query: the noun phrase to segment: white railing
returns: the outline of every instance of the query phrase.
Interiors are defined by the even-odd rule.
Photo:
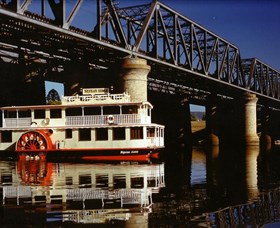
[[[137,114],[123,114],[121,115],[107,115],[99,116],[101,115],[95,116],[70,116],[66,117],[66,125],[71,125],[69,126],[78,125],[97,125],[118,124],[150,124],[151,122],[151,118],[147,116],[144,118]]]
[[[31,197],[32,193],[31,187],[29,186],[4,186],[3,189],[3,199],[7,198],[24,197]]]
[[[66,196],[67,200],[75,200],[96,199],[115,199],[122,198],[123,205],[124,204],[140,204],[144,206],[148,205],[149,203],[148,197],[152,195],[151,189],[118,189],[110,190],[112,191],[107,190],[88,188],[80,188],[78,189],[67,189],[67,194]]]
[[[26,127],[31,126],[32,119],[30,118],[32,117],[27,117],[29,118],[5,118],[3,123],[3,127],[5,128],[14,127]]]
[[[88,104],[86,103],[92,104],[97,103],[95,104],[112,103],[121,103],[130,102],[130,95],[126,94],[128,93],[123,93],[121,94],[104,94],[86,95],[66,96],[62,97],[62,104],[66,105],[69,104]]]
[[[62,126],[75,126],[82,125],[86,126],[93,125],[98,125],[119,124],[119,125],[126,124],[150,124],[151,122],[151,117],[149,116],[140,115],[136,114],[118,114],[114,115],[106,115],[72,116],[67,116],[65,120],[65,122],[62,120],[54,119],[58,121],[55,122],[50,119],[50,124],[48,125],[49,127]],[[5,118],[3,122],[3,128],[13,128],[30,127],[32,123],[32,119],[30,118]],[[41,125],[38,121],[38,126],[40,127]]]

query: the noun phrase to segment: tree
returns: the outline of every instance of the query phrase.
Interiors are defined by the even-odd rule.
[[[191,121],[197,121],[197,118],[193,115],[191,113]]]
[[[204,114],[203,113],[202,120],[206,120],[206,115]]]
[[[50,105],[54,105],[61,104],[61,101],[60,97],[58,93],[55,89],[51,89],[48,94],[46,98],[46,103]]]

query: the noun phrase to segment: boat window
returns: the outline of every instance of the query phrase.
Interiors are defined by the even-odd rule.
[[[12,142],[12,131],[2,131],[1,134],[1,142]]]
[[[155,177],[148,177],[147,180],[147,187],[156,187],[156,181]]]
[[[31,117],[31,110],[22,110],[18,112],[18,117],[20,118]]]
[[[67,108],[66,111],[66,116],[81,116],[82,114],[82,109],[80,108]]]
[[[4,117],[7,118],[16,118],[17,116],[16,111],[5,111],[4,113]]]
[[[137,114],[137,110],[138,110],[136,106],[122,106],[122,113],[125,114]]]
[[[121,173],[120,175],[116,175],[116,177],[114,174],[113,179],[114,189],[126,188],[126,178],[125,174],[122,175]]]
[[[72,129],[66,129],[65,132],[65,138],[72,138]]]
[[[79,129],[79,141],[90,141],[91,139],[91,129]]]
[[[143,139],[143,127],[133,127],[131,128],[130,129],[130,139]]]
[[[96,131],[96,139],[97,141],[101,140],[99,141],[104,140],[108,140],[108,132],[107,128],[97,128]]]
[[[99,107],[85,107],[84,110],[84,114],[87,115],[101,115],[101,108]]]
[[[11,174],[1,173],[1,184],[3,184],[8,185],[9,184],[10,186],[13,182],[13,178]]]
[[[87,188],[85,187],[91,188],[91,176],[89,175],[80,175],[79,178],[79,182],[80,188]]]
[[[162,128],[160,130],[160,137],[163,137],[164,136],[164,132]]]
[[[147,136],[148,138],[155,137],[155,128],[147,128]]]
[[[45,110],[43,109],[37,109],[39,110],[34,110],[34,118],[37,119],[44,119],[45,117]]]
[[[103,109],[103,113],[104,115],[113,114],[120,114],[120,107],[118,106],[104,106]]]
[[[65,179],[66,186],[67,185],[73,185],[73,177],[67,176]]]
[[[125,140],[125,128],[113,128],[113,140]]]
[[[144,186],[144,178],[142,177],[134,177],[132,178],[131,179],[131,188],[143,188]]]
[[[61,109],[50,109],[50,118],[61,118],[62,116],[62,114]]]
[[[96,186],[97,188],[101,188],[108,187],[108,175],[100,174],[96,174]]]

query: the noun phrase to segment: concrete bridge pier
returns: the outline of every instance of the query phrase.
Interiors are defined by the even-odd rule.
[[[147,65],[147,61],[144,59],[143,59],[135,57],[131,58],[128,58],[124,59],[121,69],[121,71],[120,76],[122,81],[122,85],[120,87],[122,88],[122,92],[128,92],[128,93],[131,97],[131,101],[136,102],[140,102],[147,101],[147,77],[150,71],[151,67]]]
[[[231,99],[225,99],[220,101],[218,107],[218,118],[219,123],[217,123],[219,136],[220,145],[224,147],[241,146],[259,146],[260,141],[257,132],[257,102],[258,100],[255,94],[245,93],[242,97]]]
[[[206,146],[218,146],[219,144],[219,139],[216,133],[217,127],[217,96],[215,95],[210,95],[207,101],[206,110],[206,131],[207,133],[205,141],[206,142]]]
[[[257,145],[259,145],[260,141],[258,136],[257,133],[257,103],[258,99],[255,94],[246,93],[243,97],[243,110],[244,118],[242,118],[244,122],[242,124],[245,126],[241,126],[243,130],[241,141],[245,143],[246,146]]]

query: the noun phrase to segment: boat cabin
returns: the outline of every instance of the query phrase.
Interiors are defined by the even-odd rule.
[[[141,147],[141,141],[149,139],[149,147],[158,146],[164,146],[164,126],[151,123],[151,111],[153,107],[149,102],[130,102],[130,98],[128,94],[110,94],[106,89],[84,89],[82,95],[62,97],[62,104],[56,105],[17,106],[1,108],[2,114],[2,125],[0,143],[1,149],[5,149],[5,143],[9,143],[17,141],[20,133],[26,131],[42,131],[47,135],[51,137],[52,145],[56,142],[60,142],[60,148],[75,148],[78,142],[82,142],[82,146],[88,148],[92,145],[92,141],[103,141],[99,143],[99,148],[116,147],[122,147],[120,143],[113,145],[104,141],[116,141],[139,140],[139,143],[133,146]]]

